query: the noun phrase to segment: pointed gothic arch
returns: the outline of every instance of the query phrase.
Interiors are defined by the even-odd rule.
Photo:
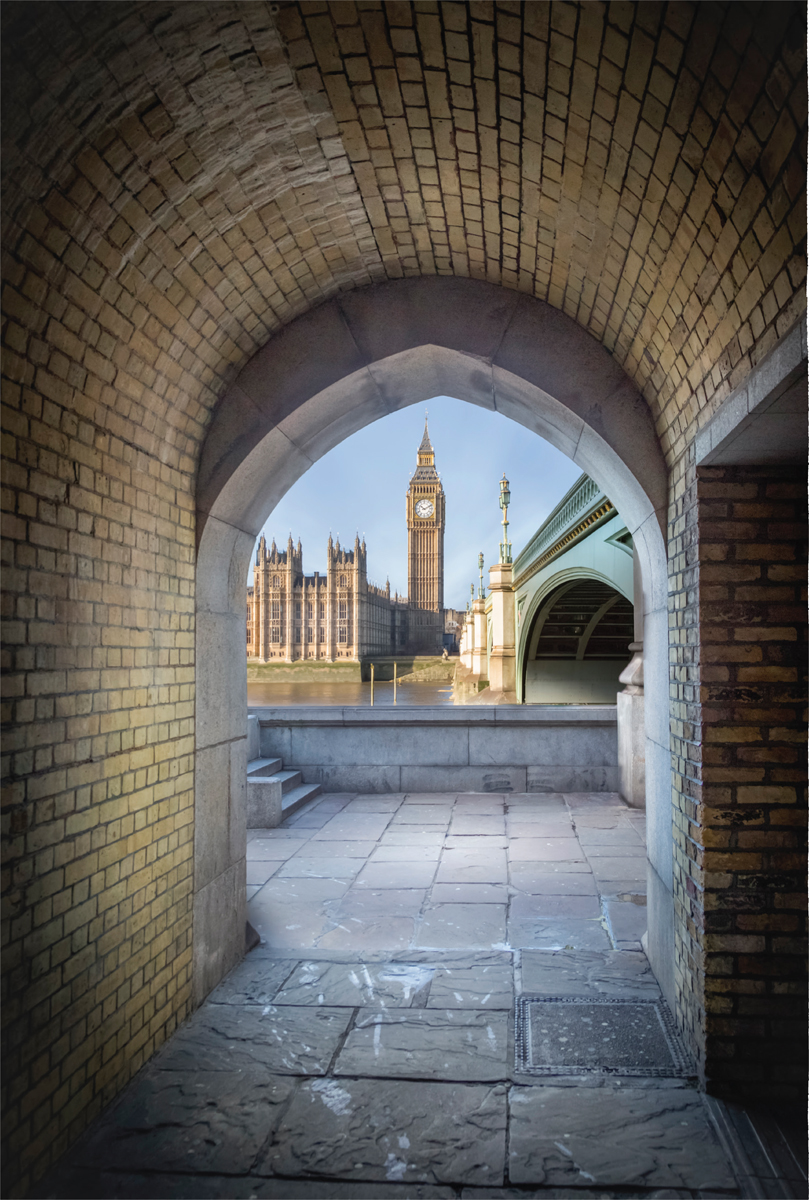
[[[655,880],[650,911],[649,954],[664,990],[673,1000],[673,964],[670,950],[673,915],[665,549],[663,535],[667,489],[666,466],[647,403],[605,349],[571,319],[541,301],[476,280],[435,277],[394,281],[349,293],[305,315],[281,331],[246,366],[219,403],[202,452],[197,487],[197,779],[203,782],[201,803],[206,817],[196,825],[195,922],[195,995],[198,1002],[235,962],[244,921],[244,860],[243,797],[246,756],[246,696],[243,645],[243,590],[254,539],[277,502],[308,467],[349,435],[393,411],[444,393],[502,413],[563,450],[605,490],[621,513],[638,548],[643,584],[647,705],[647,777],[650,782],[650,859]],[[219,808],[205,799],[216,788]]]

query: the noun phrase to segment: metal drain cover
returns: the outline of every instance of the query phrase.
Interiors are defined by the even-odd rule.
[[[684,1077],[694,1073],[664,1000],[627,1000],[611,998],[520,996],[516,1004],[515,1065],[518,1072],[541,1075],[555,1075],[595,1073],[609,1075],[668,1077]]]

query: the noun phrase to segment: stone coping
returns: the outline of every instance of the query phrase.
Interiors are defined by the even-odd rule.
[[[449,706],[442,705],[396,708],[391,705],[377,706],[251,706],[248,715],[257,717],[261,726],[283,725],[356,726],[400,725],[413,726],[522,726],[611,726],[617,724],[617,705],[553,705],[541,706],[503,705],[491,706],[465,705]]]

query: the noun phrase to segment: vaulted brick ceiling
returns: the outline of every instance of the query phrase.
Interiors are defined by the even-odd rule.
[[[455,2],[217,3],[7,4],[5,14],[6,336],[9,374],[180,470],[192,471],[211,408],[237,370],[281,325],[339,291],[412,274],[466,274],[528,292],[564,310],[610,350],[646,395],[671,462],[699,412],[706,414],[803,311],[805,212],[803,131],[806,121],[804,8],[799,4]]]

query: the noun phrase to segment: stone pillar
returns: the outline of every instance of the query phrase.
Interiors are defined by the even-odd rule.
[[[472,671],[474,675],[482,679],[488,679],[487,630],[487,625],[484,599],[480,598],[475,600],[472,607],[474,634],[474,647],[472,653]]]
[[[472,669],[472,660],[474,648],[474,617],[471,610],[467,612],[465,623],[465,650],[464,665],[470,672]]]
[[[619,677],[619,681],[627,686],[617,696],[617,720],[619,775],[619,789],[624,800],[632,807],[645,808],[645,728],[643,670],[643,642],[635,641],[628,646],[634,656]]]
[[[513,578],[513,564],[500,562],[489,569],[492,609],[492,648],[489,661],[488,675],[492,701],[497,698],[510,703],[516,703],[516,650],[514,602],[512,586]]]

